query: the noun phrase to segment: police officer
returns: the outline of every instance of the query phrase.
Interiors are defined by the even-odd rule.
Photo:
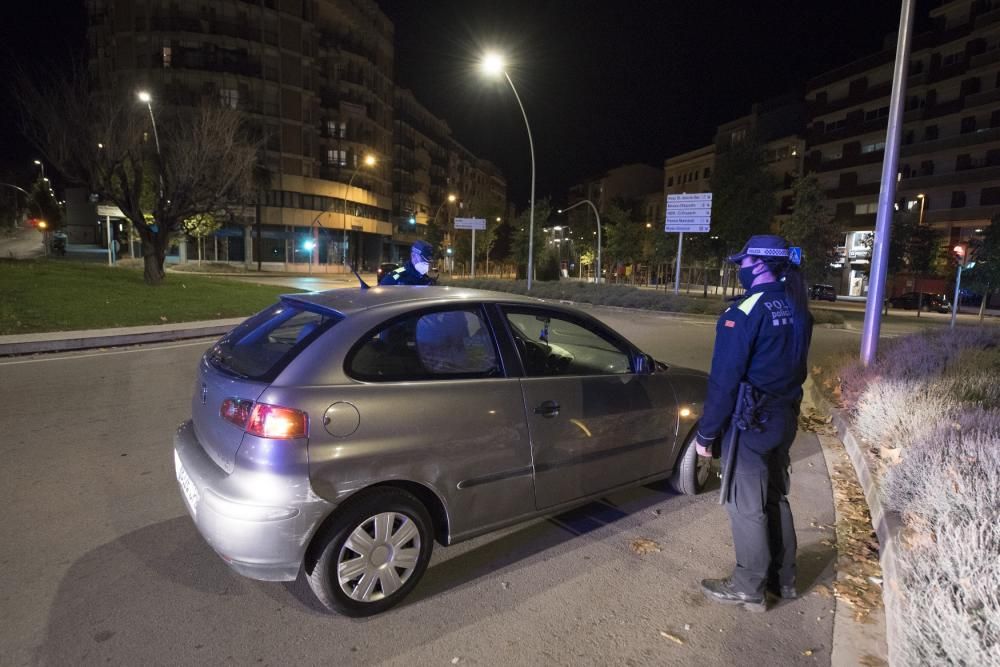
[[[790,466],[789,450],[796,432],[812,326],[805,283],[798,267],[798,253],[790,253],[788,242],[776,235],[752,236],[741,252],[728,258],[739,265],[739,280],[747,292],[719,317],[707,398],[695,445],[700,456],[710,456],[720,437],[723,462],[723,501],[730,517],[736,560],[735,569],[727,579],[704,579],[701,584],[705,596],[715,602],[739,605],[758,612],[767,609],[766,591],[785,599],[798,597],[795,586],[797,545],[792,514],[787,500]]]
[[[411,254],[410,259],[404,265],[385,275],[378,284],[382,286],[391,285],[433,285],[436,281],[428,275],[433,257],[433,248],[430,243],[423,240],[418,240],[411,247]]]

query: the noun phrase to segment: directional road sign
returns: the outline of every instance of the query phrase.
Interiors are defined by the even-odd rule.
[[[455,229],[482,230],[486,230],[486,220],[481,218],[456,218],[454,220],[454,225]]]
[[[708,232],[710,228],[712,197],[712,193],[700,193],[696,194],[680,194],[668,195],[666,205],[666,217],[665,232]]]

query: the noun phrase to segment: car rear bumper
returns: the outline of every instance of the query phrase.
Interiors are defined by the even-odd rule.
[[[309,483],[307,465],[285,467],[280,472],[242,467],[238,458],[233,472],[228,474],[209,457],[198,440],[191,421],[179,426],[174,438],[175,472],[183,501],[199,532],[206,541],[232,569],[249,578],[271,581],[293,580],[297,577],[307,544],[318,526],[335,506],[314,494]]]

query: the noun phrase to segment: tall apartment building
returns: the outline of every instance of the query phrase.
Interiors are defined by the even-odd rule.
[[[896,208],[910,210],[941,230],[950,244],[966,239],[989,224],[992,216],[1000,212],[1000,2],[989,0],[945,0],[931,11],[934,29],[914,38],[909,65],[897,185]],[[810,80],[806,95],[809,116],[807,169],[817,173],[845,234],[842,289],[853,295],[866,294],[870,251],[867,237],[874,232],[895,53],[895,34],[887,39],[884,50]]]
[[[444,246],[452,244],[452,222],[455,217],[492,217],[486,224],[495,224],[495,218],[506,214],[506,181],[497,167],[488,161],[478,158],[453,138],[448,124],[436,117],[419,102],[410,90],[398,88],[395,96],[393,193],[393,218],[395,229],[391,259],[406,258],[407,247],[413,240],[425,236],[428,222],[436,221],[445,233]]]
[[[586,199],[590,200],[602,214],[616,201],[629,202],[636,206],[644,216],[649,212],[649,199],[652,197],[658,200],[662,199],[662,174],[660,170],[649,165],[636,163],[622,166],[611,169],[597,177],[575,185],[569,189],[567,205]],[[578,207],[568,213],[567,224],[581,229],[592,228],[595,224],[592,212],[589,207]]]
[[[453,161],[447,125],[424,111],[411,95],[398,93],[393,81],[394,26],[373,0],[131,0],[88,0],[90,73],[99,86],[111,87],[126,82],[151,91],[155,105],[193,105],[210,99],[243,111],[264,146],[262,160],[272,178],[262,211],[262,247],[252,248],[256,240],[249,232],[255,214],[249,209],[237,225],[220,233],[228,238],[226,257],[233,260],[259,256],[265,261],[305,263],[310,259],[304,241],[317,238],[317,261],[340,268],[342,260],[370,269],[385,258],[398,256],[398,246],[411,240],[412,230],[401,224],[404,211],[426,215],[439,189],[444,191]],[[417,142],[413,131],[432,127],[426,164],[400,147]],[[411,101],[401,106],[401,123],[394,122],[394,104]],[[367,155],[375,157],[374,167],[364,162]]]
[[[761,143],[767,167],[778,183],[775,219],[775,227],[780,226],[781,220],[790,214],[793,201],[792,187],[794,180],[804,172],[805,142],[801,132],[803,121],[803,105],[797,100],[789,95],[752,105],[751,113],[718,126],[712,144],[669,158],[664,162],[663,177],[665,195],[711,192],[711,179],[718,155],[726,151],[732,144],[746,140],[751,136]]]

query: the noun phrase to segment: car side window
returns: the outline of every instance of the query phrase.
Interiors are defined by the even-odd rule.
[[[532,377],[625,374],[632,373],[631,356],[629,352],[595,329],[586,327],[561,314],[545,311],[505,309],[505,314],[518,351],[524,364],[527,375]]]
[[[347,362],[348,374],[359,379],[377,381],[393,381],[498,377],[502,374],[495,345],[485,320],[478,308],[418,313],[391,321],[359,343]]]

